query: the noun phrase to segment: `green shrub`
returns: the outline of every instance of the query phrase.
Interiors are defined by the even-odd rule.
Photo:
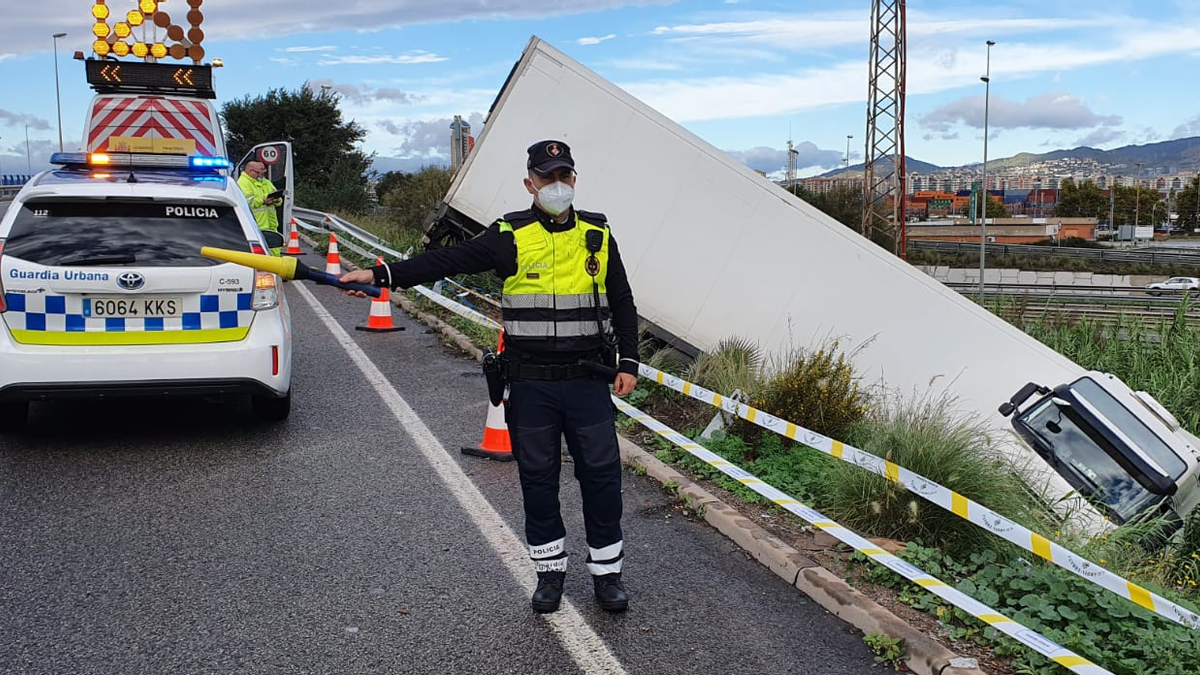
[[[839,439],[844,431],[866,414],[867,394],[859,387],[859,379],[846,355],[840,352],[837,341],[828,346],[812,351],[799,350],[783,364],[782,368],[759,385],[757,394],[751,397],[751,406],[811,430]]]
[[[882,401],[863,422],[852,427],[845,440],[858,448],[884,458],[966,496],[1015,521],[1041,529],[1048,517],[1045,508],[1034,498],[1014,467],[1001,456],[983,425],[954,410],[954,400],[946,395],[904,400],[893,398]],[[825,474],[820,490],[831,517],[856,531],[907,541],[918,539],[955,550],[976,550],[982,547],[1000,547],[1008,544],[982,529],[929,502],[881,476],[849,464],[840,463]]]
[[[744,395],[752,397],[758,389],[763,361],[762,353],[760,347],[746,338],[728,337],[721,340],[713,352],[701,353],[684,374],[685,379],[728,397],[738,390]]]

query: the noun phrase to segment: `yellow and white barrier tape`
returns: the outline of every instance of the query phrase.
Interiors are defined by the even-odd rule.
[[[859,535],[835,522],[705,448],[657,421],[613,395],[612,400],[620,411],[662,437],[776,504],[847,544],[877,563],[884,566],[1049,659],[1075,672],[1092,675],[1111,674],[1111,672],[974,599],[950,585],[926,573],[917,567],[885,551]]]
[[[882,458],[858,449],[651,367],[640,364],[638,373],[671,389],[740,417],[754,424],[881,476],[920,496],[950,512],[1076,575],[1118,595],[1162,617],[1200,631],[1200,616],[1068,550],[1063,547],[948,488]]]

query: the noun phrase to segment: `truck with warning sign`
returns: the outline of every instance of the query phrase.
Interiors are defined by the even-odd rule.
[[[675,344],[693,352],[712,349],[727,335],[745,335],[773,354],[834,339],[851,354],[865,382],[907,395],[947,391],[961,407],[1007,439],[1030,485],[1044,489],[1046,499],[1083,518],[1094,532],[1158,512],[1177,523],[1200,503],[1200,440],[1180,427],[1178,421],[1148,393],[1133,391],[1115,376],[1088,371],[787,192],[535,36],[513,68],[489,112],[481,135],[426,229],[426,245],[436,247],[474,236],[501,214],[528,207],[529,196],[522,186],[527,146],[538,140],[555,137],[570,144],[579,167],[576,204],[606,213],[618,238],[641,317]]]
[[[85,150],[90,153],[141,153],[219,158],[228,158],[227,149],[217,110],[213,102],[216,97],[212,64],[179,64],[113,60],[107,59],[84,59],[87,83],[97,92],[89,105],[84,128]],[[294,179],[291,145],[286,140],[257,144],[235,167],[235,175],[251,160],[262,161],[268,170],[266,175],[283,193],[279,223],[290,228],[294,200]]]

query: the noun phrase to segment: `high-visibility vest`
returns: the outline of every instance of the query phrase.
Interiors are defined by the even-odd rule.
[[[517,249],[517,272],[505,280],[502,301],[502,314],[505,338],[510,347],[532,351],[598,351],[603,345],[604,335],[610,331],[611,317],[605,283],[608,268],[609,230],[603,215],[575,210],[575,226],[563,232],[551,232],[545,229],[531,211],[508,214],[498,222],[500,232],[512,232]],[[594,254],[587,249],[586,239],[588,231],[599,231],[602,246]]]
[[[265,200],[275,189],[274,184],[266,178],[256,179],[243,172],[239,177],[237,182],[251,208],[254,218],[260,229],[279,231],[278,221],[275,206],[263,204]]]

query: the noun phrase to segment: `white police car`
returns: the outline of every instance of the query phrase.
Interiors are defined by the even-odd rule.
[[[260,232],[237,183],[227,176],[227,160],[162,155],[57,153],[51,162],[62,167],[36,176],[17,196],[0,221],[0,428],[12,429],[25,424],[30,401],[85,396],[211,394],[250,394],[256,416],[277,421],[289,415],[291,396],[291,319],[278,276],[200,256],[201,246],[260,252],[284,242],[278,234]]]

